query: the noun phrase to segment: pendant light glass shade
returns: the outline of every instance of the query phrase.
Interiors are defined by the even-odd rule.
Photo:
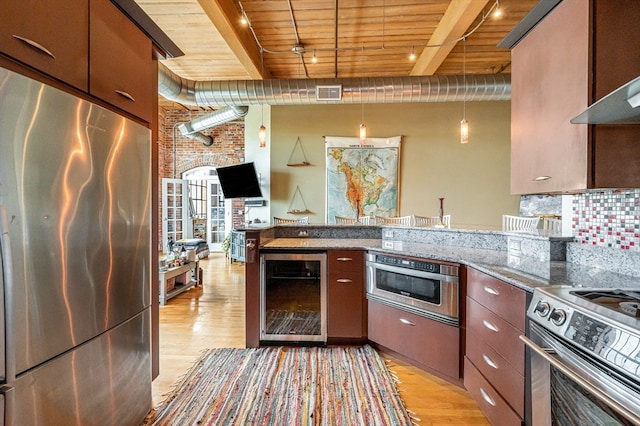
[[[460,122],[460,144],[467,144],[469,141],[469,123],[466,118],[466,99],[467,95],[466,72],[466,39],[464,36],[462,40],[463,44],[463,84],[464,88],[463,101],[463,118]]]
[[[266,128],[263,123],[264,123],[264,106],[261,106],[261,125],[259,128],[258,136],[259,142],[259,147],[261,148],[265,148],[266,146]]]
[[[367,137],[367,128],[365,124],[363,123],[361,123],[359,127],[359,137],[360,143],[361,145],[365,144]]]
[[[258,136],[259,142],[259,147],[262,148],[266,147],[266,127],[263,125],[262,124],[259,128]]]
[[[460,143],[463,144],[467,144],[469,141],[469,133],[468,122],[466,119],[462,119],[460,123]]]

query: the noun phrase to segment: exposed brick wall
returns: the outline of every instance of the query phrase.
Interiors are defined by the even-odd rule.
[[[159,190],[162,191],[161,178],[181,178],[183,172],[199,167],[205,166],[218,167],[240,163],[244,161],[244,120],[240,119],[201,131],[206,135],[215,138],[212,146],[206,146],[199,141],[182,136],[176,125],[212,113],[208,111],[166,110],[159,107],[158,143],[159,183]],[[233,200],[233,222],[234,226],[244,223],[244,214],[238,214],[238,211],[244,211],[244,202],[240,200]],[[162,231],[162,218],[159,219],[159,235]],[[161,204],[162,200],[161,193],[159,197]],[[162,205],[159,210],[161,216]]]

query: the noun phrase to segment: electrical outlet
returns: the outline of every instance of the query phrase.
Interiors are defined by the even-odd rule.
[[[393,249],[394,247],[394,242],[392,241],[388,241],[386,240],[382,242],[382,248],[389,249]]]

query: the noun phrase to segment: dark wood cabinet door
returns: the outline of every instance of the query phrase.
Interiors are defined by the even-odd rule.
[[[0,51],[31,67],[85,92],[88,90],[88,54],[89,32],[89,0],[1,0],[0,5]]]
[[[524,375],[511,366],[498,351],[493,348],[477,336],[472,334],[467,336],[466,356],[474,365],[477,370],[490,382],[495,389],[513,409],[519,416],[524,417],[524,394],[525,384]]]
[[[472,336],[481,339],[503,356],[506,361],[521,374],[524,375],[525,350],[523,342],[519,340],[519,336],[523,333],[512,325],[471,298],[467,298],[467,328],[466,326],[467,337]]]
[[[369,327],[368,332],[369,340],[416,361],[422,366],[455,382],[460,378],[460,331],[458,327],[446,324],[389,306],[377,302],[369,301],[368,307],[369,311],[368,318]]]
[[[525,291],[505,282],[481,272],[472,268],[467,268],[467,295],[501,317],[519,330],[524,331],[525,327],[526,297]]]
[[[520,426],[523,424],[522,420],[511,408],[502,397],[474,366],[466,357],[464,363],[465,376],[464,379],[464,385],[471,395],[476,401],[493,426]]]
[[[328,338],[362,339],[366,336],[365,307],[364,252],[360,250],[329,250],[328,255],[328,275],[327,328],[327,334]]]
[[[594,188],[634,188],[640,186],[640,125],[604,125],[571,124],[570,120],[582,112],[590,105],[617,88],[640,75],[640,45],[637,41],[637,24],[640,20],[640,2],[633,0],[563,0],[514,47],[512,53],[511,146],[511,193],[518,194],[576,191]],[[540,180],[535,178],[550,177]]]
[[[140,30],[108,0],[91,0],[90,17],[90,60],[89,64],[90,78],[89,91],[93,95],[148,122],[154,122],[154,102],[157,102],[157,82],[154,74],[157,73],[157,65],[153,57],[152,41]]]

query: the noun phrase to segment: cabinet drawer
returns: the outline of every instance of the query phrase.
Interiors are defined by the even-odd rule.
[[[361,280],[364,275],[364,252],[359,250],[330,250],[328,253],[329,274],[336,277],[345,276],[350,278],[355,277],[359,277]]]
[[[38,70],[86,92],[88,87],[89,0],[1,0],[0,5],[0,50],[10,56]]]
[[[524,364],[525,352],[524,343],[518,339],[522,332],[496,315],[480,304],[467,296],[467,335],[473,335],[477,338],[482,340],[490,346],[498,353],[514,368],[521,374],[524,375]]]
[[[459,364],[460,339],[459,328],[420,316],[370,300],[368,306],[368,336],[370,340],[401,354],[454,379],[458,379],[460,371]]]
[[[478,271],[472,268],[468,268],[467,281],[467,295],[475,300],[520,330],[525,330],[526,296],[525,291],[505,282]]]
[[[152,41],[140,30],[108,0],[92,0],[90,11],[90,60],[89,64],[90,72],[89,90],[91,94],[148,122],[154,121],[154,102],[157,102],[157,69],[153,57]]]
[[[471,395],[476,401],[493,426],[522,426],[522,420],[509,406],[486,380],[468,359],[465,356],[464,365],[464,385]]]
[[[471,334],[467,334],[466,341],[466,356],[482,374],[493,386],[496,390],[521,417],[524,417],[524,395],[525,383],[523,375],[514,368],[495,350],[485,342]]]

